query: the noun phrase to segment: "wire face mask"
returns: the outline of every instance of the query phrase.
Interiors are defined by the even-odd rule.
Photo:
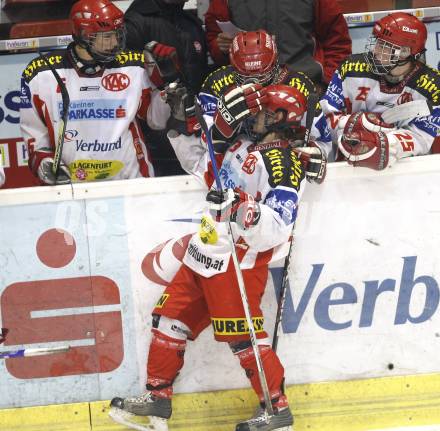
[[[94,33],[83,39],[87,41],[88,49],[95,60],[102,62],[111,62],[125,47],[126,35],[125,28],[122,27],[117,29],[105,32],[100,32]]]

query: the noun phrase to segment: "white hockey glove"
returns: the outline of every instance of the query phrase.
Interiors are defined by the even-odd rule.
[[[211,190],[207,195],[206,199],[209,203],[209,210],[212,217],[218,222],[222,222],[229,221],[237,223],[242,229],[248,229],[257,224],[260,218],[260,210],[259,203],[255,201],[254,197],[238,189],[227,189],[222,192],[215,190]]]
[[[47,185],[62,185],[71,183],[71,179],[69,170],[65,164],[61,162],[59,168],[57,178],[52,171],[52,167],[54,162],[53,158],[49,157],[42,159],[37,171],[37,175],[42,182]]]
[[[326,175],[327,161],[326,155],[323,152],[319,146],[311,146],[307,147],[303,147],[295,148],[294,150],[298,155],[304,166],[307,181],[311,182],[315,182],[321,184],[324,180]]]

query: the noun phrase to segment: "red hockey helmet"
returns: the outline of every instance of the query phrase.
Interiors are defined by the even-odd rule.
[[[240,32],[236,35],[232,42],[229,53],[230,62],[235,70],[235,80],[238,86],[246,83],[258,83],[262,85],[267,85],[274,82],[279,72],[278,57],[276,45],[273,38],[264,30],[257,30],[259,31]]]
[[[284,84],[274,84],[267,87],[267,92],[268,100],[265,105],[264,109],[259,117],[257,116],[256,122],[254,128],[254,132],[260,136],[272,132],[282,133],[284,138],[288,139],[295,136],[295,134],[300,128],[302,119],[307,109],[307,98],[298,89]],[[262,124],[262,115],[264,115],[264,124]]]
[[[427,30],[425,24],[413,15],[403,12],[396,12],[388,15],[377,21],[374,26],[372,35],[369,40],[366,47],[366,54],[367,60],[370,64],[374,73],[379,74],[387,74],[395,67],[406,63],[410,60],[418,59],[424,52],[427,38]]]
[[[112,61],[119,52],[125,48],[125,40],[124,13],[109,0],[81,0],[73,5],[70,13],[70,17],[72,24],[72,33],[75,41],[81,46],[87,49],[89,53],[95,60],[103,62]]]

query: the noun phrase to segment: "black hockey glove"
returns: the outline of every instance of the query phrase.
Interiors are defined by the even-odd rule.
[[[327,163],[327,159],[321,148],[316,145],[312,146],[295,148],[294,151],[298,154],[300,159],[303,164],[305,171],[307,181],[311,182],[315,182],[320,184],[324,181],[326,174]]]
[[[163,98],[170,107],[171,109],[171,115],[167,123],[167,129],[171,130],[171,129],[175,130],[181,134],[184,134],[188,136],[194,134],[199,134],[200,130],[200,126],[197,121],[195,113],[194,96],[189,92],[187,88],[180,83],[176,82],[173,82],[166,87],[161,94]]]
[[[212,135],[215,144],[215,139],[226,141],[233,136],[240,124],[247,118],[261,111],[267,102],[266,88],[258,84],[245,84],[245,85],[234,88],[218,99],[216,113],[214,117],[214,123]]]
[[[206,199],[209,203],[209,210],[212,217],[218,222],[222,222],[229,221],[237,223],[242,229],[248,229],[257,224],[260,218],[260,209],[259,204],[252,195],[247,194],[239,189],[227,189],[221,192],[212,189],[207,195]]]

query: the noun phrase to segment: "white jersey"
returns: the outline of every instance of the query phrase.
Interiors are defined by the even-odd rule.
[[[237,223],[231,223],[232,230],[241,269],[249,269],[281,259],[288,254],[288,242],[297,213],[297,208],[305,183],[305,175],[302,163],[288,146],[286,141],[277,141],[264,144],[254,144],[248,140],[238,140],[223,156],[218,154],[219,174],[223,188],[238,188],[254,197],[260,204],[261,215],[257,224],[249,229],[242,229]],[[231,249],[227,233],[227,224],[223,222],[215,222],[206,209],[202,215],[199,232],[192,235],[183,259],[183,263],[202,276],[209,277],[226,271],[231,254]],[[168,137],[184,169],[198,178],[209,188],[213,182],[212,167],[205,143],[193,136],[185,136],[171,137],[171,132]]]
[[[62,160],[70,170],[72,181],[88,181],[104,179],[122,179],[153,176],[154,173],[138,122],[139,118],[146,119],[150,127],[157,129],[163,129],[169,116],[169,108],[161,98],[159,92],[151,83],[143,66],[143,54],[135,51],[125,51],[119,54],[116,59],[95,75],[86,75],[75,69],[71,45],[64,51],[55,51],[47,55],[48,61],[52,64],[65,84],[70,97],[70,102],[62,156]],[[23,73],[20,121],[22,133],[29,147],[31,169],[35,174],[42,159],[53,156],[57,141],[58,125],[62,109],[62,99],[60,90],[52,71],[40,57],[30,62]]]
[[[431,105],[431,115],[403,120],[395,124],[395,128],[391,133],[398,139],[402,146],[411,149],[411,155],[421,155],[429,153],[434,139],[440,135],[440,72],[421,63],[417,62],[413,70],[407,75],[403,81],[395,85],[390,85],[384,77],[372,73],[370,67],[361,54],[351,56],[343,62],[335,73],[321,102],[321,107],[327,118],[333,142],[336,143],[343,132],[343,128],[337,126],[341,114],[349,114],[361,111],[381,114],[388,109],[408,102],[421,100],[426,101]]]

